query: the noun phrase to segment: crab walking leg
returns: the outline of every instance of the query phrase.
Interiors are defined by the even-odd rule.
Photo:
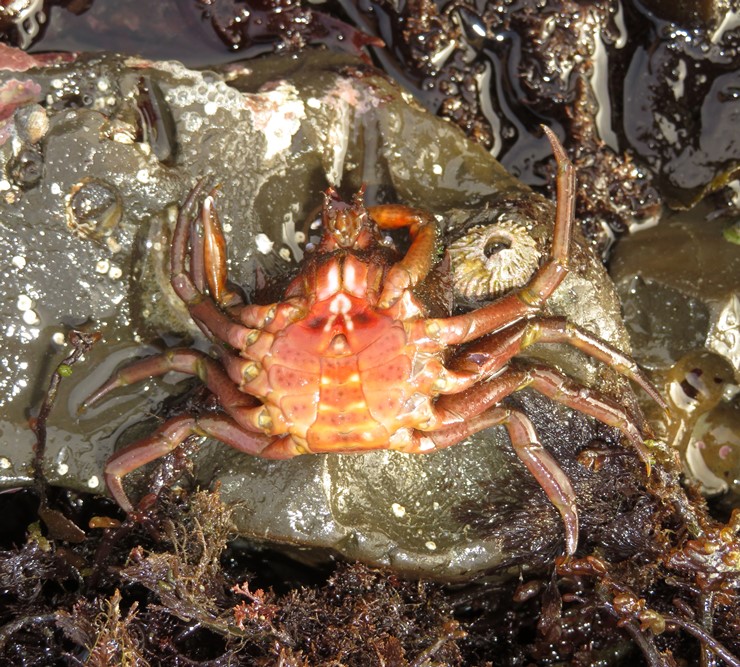
[[[454,317],[427,320],[424,324],[427,335],[443,346],[456,345],[471,341],[538,312],[567,275],[569,268],[569,250],[574,222],[575,178],[574,169],[557,137],[547,128],[543,126],[554,152],[558,170],[556,180],[557,200],[550,259],[537,270],[526,286],[486,306],[470,313]]]
[[[257,456],[269,445],[273,437],[246,431],[230,418],[225,415],[216,415],[199,418],[183,415],[168,420],[149,437],[134,443],[114,453],[106,465],[104,475],[107,486],[115,501],[128,513],[132,513],[134,509],[123,488],[122,480],[125,475],[173,451],[191,435],[206,436],[214,438],[242,452]]]
[[[216,361],[202,352],[186,348],[175,348],[162,354],[150,356],[117,370],[110,379],[83,402],[81,410],[89,407],[114,389],[136,383],[149,378],[163,375],[170,372],[180,372],[198,377],[218,399],[222,407],[242,428],[259,433],[265,432],[260,423],[266,408],[252,396],[243,392],[239,388]]]
[[[204,242],[202,237],[198,232],[199,216],[191,216],[188,234],[189,248],[189,263],[190,275],[197,290],[202,293],[206,291],[204,248]]]
[[[180,209],[177,220],[171,243],[170,266],[171,275],[174,276],[185,272],[185,258],[187,254],[188,247],[189,233],[194,210],[197,206],[196,202],[205,186],[208,177],[204,177],[199,180],[189,193]]]
[[[506,368],[487,382],[479,383],[460,393],[441,396],[435,404],[439,424],[450,424],[472,418],[493,406],[507,396],[529,386],[555,401],[589,416],[609,426],[616,427],[627,437],[650,474],[651,458],[640,431],[622,406],[575,382],[566,376],[548,367],[538,365],[525,368],[512,367]],[[430,435],[435,442],[438,434],[434,433]]]
[[[234,321],[224,313],[220,309],[211,298],[198,289],[197,282],[203,282],[197,274],[195,282],[186,268],[185,262],[191,225],[190,217],[194,200],[200,193],[204,185],[205,179],[201,179],[189,194],[179,214],[172,241],[171,254],[171,284],[176,293],[185,304],[196,323],[211,337],[224,341],[236,349],[243,350],[248,344],[248,340],[254,331]]]
[[[396,229],[408,227],[411,240],[411,244],[404,258],[392,266],[386,275],[382,292],[378,304],[378,308],[387,308],[400,298],[406,289],[412,289],[427,276],[434,263],[438,232],[436,221],[432,215],[424,211],[397,204],[386,204],[366,208],[370,216],[381,229]]]
[[[204,260],[203,256],[204,250],[203,241],[201,237],[197,232],[197,216],[193,216],[190,221],[189,232],[190,245],[189,258],[190,275],[197,291],[202,293],[206,290],[204,268]],[[216,341],[215,337],[201,320],[192,319],[206,337],[212,341]]]
[[[440,423],[449,424],[472,418],[516,391],[530,386],[540,393],[570,408],[583,413],[605,424],[619,429],[628,439],[643,462],[649,476],[651,467],[651,456],[644,443],[643,436],[627,412],[622,406],[575,382],[566,376],[548,367],[537,365],[525,369],[507,368],[488,382],[477,384],[461,393],[441,396],[435,405]],[[436,442],[437,436],[435,432],[431,437]]]
[[[556,188],[556,200],[557,204],[555,230],[551,252],[552,257],[563,257],[567,260],[572,232],[572,224],[574,219],[575,195],[575,170],[558,138],[549,127],[542,125],[543,130],[552,148],[557,165]]]
[[[576,503],[576,495],[569,479],[558,463],[540,442],[532,423],[526,415],[515,409],[503,407],[493,407],[478,416],[433,433],[415,432],[413,437],[414,445],[403,451],[411,451],[417,453],[426,453],[454,445],[467,437],[487,428],[497,425],[505,425],[514,451],[541,487],[549,500],[561,515],[565,532],[566,554],[574,555],[578,544],[579,524]]]
[[[259,331],[244,326],[223,313],[209,297],[198,291],[189,275],[185,272],[172,276],[172,285],[178,295],[185,304],[192,318],[197,322],[205,326],[213,337],[227,343],[232,347],[243,352],[253,342]]]
[[[530,383],[530,379],[527,370],[510,367],[505,369],[487,382],[478,382],[461,392],[440,396],[435,403],[435,411],[439,424],[450,425],[475,418],[507,397]],[[431,437],[436,441],[436,431]]]
[[[636,383],[663,409],[667,411],[668,407],[661,395],[650,382],[634,360],[603,340],[564,318],[556,317],[536,317],[515,324],[487,338],[477,341],[466,349],[464,355],[452,362],[451,368],[472,372],[477,370],[479,377],[495,372],[523,350],[536,343],[567,343],[605,364]]]
[[[651,455],[644,443],[643,436],[624,408],[618,404],[579,384],[574,382],[564,375],[550,368],[543,366],[537,366],[529,369],[530,384],[534,389],[559,403],[590,416],[607,425],[618,428],[629,440],[640,458],[646,466],[646,473],[650,475],[651,465]]]

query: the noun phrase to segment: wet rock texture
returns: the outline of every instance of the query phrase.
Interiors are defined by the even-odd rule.
[[[241,2],[230,0],[195,0],[192,4],[163,0],[142,14],[128,1],[113,4],[31,0],[14,3],[1,18],[5,41],[43,51],[70,49],[104,50],[113,48],[162,60],[175,57],[201,66],[270,52],[291,53],[317,44],[355,54],[365,47],[385,70],[434,113],[457,123],[470,138],[490,149],[507,169],[531,185],[545,187],[553,167],[548,146],[537,129],[541,122],[557,128],[578,167],[591,185],[579,192],[578,215],[587,233],[606,255],[615,239],[636,223],[654,221],[663,202],[677,209],[693,205],[708,193],[717,192],[736,210],[738,155],[733,131],[738,113],[736,66],[740,31],[736,8],[727,0],[687,2],[595,0],[591,2],[528,0],[505,0],[487,3],[470,0],[390,2],[383,0],[332,0],[318,4],[300,0]]]
[[[734,128],[738,117],[737,70],[739,33],[736,12],[726,3],[544,2],[513,0],[491,3],[457,0],[440,4],[420,1],[399,5],[381,0],[368,3],[375,13],[363,13],[350,1],[350,17],[370,33],[380,35],[390,48],[378,55],[384,67],[418,95],[430,109],[460,125],[469,135],[490,148],[508,170],[532,185],[542,185],[549,172],[547,144],[533,132],[540,122],[563,129],[576,166],[591,187],[579,191],[578,216],[590,236],[606,254],[615,239],[636,223],[655,221],[663,202],[680,209],[696,204],[703,196],[736,181],[739,157]]]
[[[230,67],[222,74],[189,71],[177,63],[154,63],[131,58],[80,56],[75,62],[6,74],[6,81],[17,81],[7,109],[3,150],[7,173],[2,211],[5,264],[6,365],[3,484],[8,488],[29,481],[32,435],[26,428],[26,411],[47,381],[50,366],[33,360],[62,348],[65,325],[99,328],[105,338],[63,386],[49,424],[44,473],[51,482],[81,490],[103,491],[101,469],[113,446],[150,432],[158,419],[141,420],[165,396],[182,390],[164,380],[130,388],[82,415],[76,413],[82,399],[125,359],[198,334],[168,285],[168,238],[177,206],[192,183],[204,173],[220,185],[219,206],[229,237],[232,279],[252,294],[275,297],[302,256],[302,243],[315,235],[308,216],[330,182],[350,194],[366,183],[368,202],[399,201],[441,214],[451,239],[515,213],[541,254],[547,252],[553,206],[535,196],[450,125],[432,118],[371,69],[347,57],[319,54],[301,61],[277,59],[250,68]],[[515,560],[528,550],[492,533],[481,540],[459,516],[459,505],[490,504],[485,487],[504,482],[526,507],[545,498],[538,490],[511,483],[527,475],[509,450],[505,433],[495,428],[472,442],[429,457],[378,452],[360,456],[312,456],[285,462],[262,462],[213,443],[201,448],[193,474],[202,485],[220,483],[224,499],[238,504],[237,523],[242,534],[304,548],[328,548],[352,558],[452,579]],[[550,303],[552,313],[562,314],[621,346],[625,344],[618,303],[600,264],[580,243],[573,248],[574,270]],[[539,399],[521,398],[544,439],[577,471],[574,455],[595,439],[618,446],[615,434]],[[614,395],[631,400],[625,385],[574,350],[549,347],[531,353]],[[556,553],[561,543],[560,519],[553,508],[540,508],[542,553]],[[31,149],[39,155],[38,177],[32,182],[14,180],[11,165]],[[35,143],[27,137],[33,115],[45,118]],[[550,435],[557,414],[573,437]],[[597,486],[598,474],[583,483]]]
[[[731,506],[737,506],[740,489],[740,326],[740,249],[730,227],[721,220],[704,221],[698,211],[666,218],[656,227],[636,233],[623,241],[613,257],[611,272],[622,300],[625,317],[638,361],[651,370],[657,383],[662,384],[673,413],[668,423],[655,414],[656,423],[661,425],[660,436],[681,453],[687,473],[700,484],[703,491],[711,496],[723,496],[723,502]]]

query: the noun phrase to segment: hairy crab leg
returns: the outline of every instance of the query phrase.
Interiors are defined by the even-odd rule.
[[[567,275],[569,266],[569,250],[574,222],[575,176],[574,169],[558,139],[550,129],[543,126],[556,158],[557,168],[556,186],[557,196],[555,220],[550,257],[535,273],[526,286],[475,311],[458,316],[439,319],[431,319],[421,322],[415,334],[420,339],[425,335],[444,347],[469,342],[538,312]]]
[[[638,384],[662,409],[667,411],[668,407],[661,395],[650,382],[634,360],[600,338],[561,317],[536,317],[515,324],[487,338],[482,339],[469,346],[461,357],[452,361],[450,366],[456,370],[477,371],[479,377],[498,371],[504,364],[528,347],[536,343],[568,343]]]
[[[257,399],[241,390],[214,359],[200,351],[187,348],[173,348],[164,353],[147,357],[117,370],[106,383],[99,388],[84,401],[80,409],[83,410],[92,405],[114,389],[136,383],[148,378],[164,375],[170,372],[179,372],[198,377],[218,399],[221,406],[242,428],[265,434],[269,418],[264,407]],[[250,362],[245,362],[238,359],[235,360],[245,366],[255,366]]]
[[[568,477],[554,458],[541,444],[532,423],[526,415],[516,409],[504,407],[494,407],[479,415],[463,422],[452,425],[433,433],[415,432],[412,437],[412,443],[408,448],[401,450],[416,453],[426,453],[454,445],[467,437],[487,428],[497,425],[505,425],[514,451],[545,493],[548,499],[561,515],[565,532],[566,554],[573,555],[576,551],[578,543],[579,525],[575,493]]]
[[[212,437],[242,452],[257,456],[273,441],[273,437],[247,431],[226,415],[211,415],[199,418],[183,415],[171,419],[162,424],[151,436],[136,442],[114,453],[106,465],[104,475],[109,491],[117,503],[128,513],[135,511],[123,488],[122,480],[125,475],[173,451],[191,435]]]
[[[438,227],[433,216],[425,211],[397,204],[387,204],[368,207],[367,210],[370,216],[381,229],[396,229],[408,227],[411,240],[411,244],[404,258],[392,266],[386,275],[383,289],[378,302],[378,307],[382,309],[389,307],[398,300],[406,289],[412,289],[427,276],[434,263],[436,247],[438,240]]]
[[[647,474],[650,474],[652,456],[644,444],[643,435],[622,406],[575,382],[566,376],[549,367],[541,366],[536,366],[529,369],[529,374],[531,385],[534,389],[559,403],[590,416],[607,425],[618,428],[629,440],[640,458],[645,465]]]

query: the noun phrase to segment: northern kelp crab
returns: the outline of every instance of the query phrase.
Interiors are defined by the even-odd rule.
[[[211,436],[238,450],[264,458],[283,459],[309,453],[353,453],[388,448],[408,453],[428,453],[454,445],[480,430],[499,424],[506,426],[515,452],[539,483],[564,520],[566,552],[573,555],[578,543],[578,518],[572,485],[553,457],[543,448],[528,417],[516,408],[499,404],[507,395],[529,386],[561,403],[621,429],[649,468],[649,455],[637,424],[623,407],[544,365],[518,363],[515,356],[534,342],[567,342],[640,384],[662,406],[663,401],[630,358],[593,335],[562,318],[541,316],[541,309],[568,272],[575,180],[572,166],[553,132],[545,128],[558,164],[556,217],[551,253],[525,286],[467,314],[433,319],[413,291],[433,267],[438,241],[437,223],[430,213],[400,205],[364,206],[362,191],[347,205],[330,188],[322,210],[323,236],[277,304],[249,305],[227,283],[225,242],[215,210],[213,192],[204,198],[200,212],[201,236],[193,211],[204,187],[203,180],[192,190],[182,208],[173,237],[171,255],[171,284],[194,320],[213,344],[216,358],[190,348],[176,348],[122,368],[85,402],[89,405],[117,387],[174,370],[197,376],[218,400],[220,412],[201,415],[184,414],[169,419],[150,436],[115,453],[106,464],[105,475],[109,491],[125,511],[134,511],[121,483],[123,476],[177,448],[190,435]],[[411,246],[400,260],[383,239],[381,230],[409,228]]]

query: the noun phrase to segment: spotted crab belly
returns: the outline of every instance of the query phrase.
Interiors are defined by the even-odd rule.
[[[263,360],[268,389],[264,398],[266,404],[279,412],[290,433],[305,439],[309,427],[317,420],[320,390],[321,366],[319,360],[302,345],[295,341],[293,336],[277,337],[271,354]]]

